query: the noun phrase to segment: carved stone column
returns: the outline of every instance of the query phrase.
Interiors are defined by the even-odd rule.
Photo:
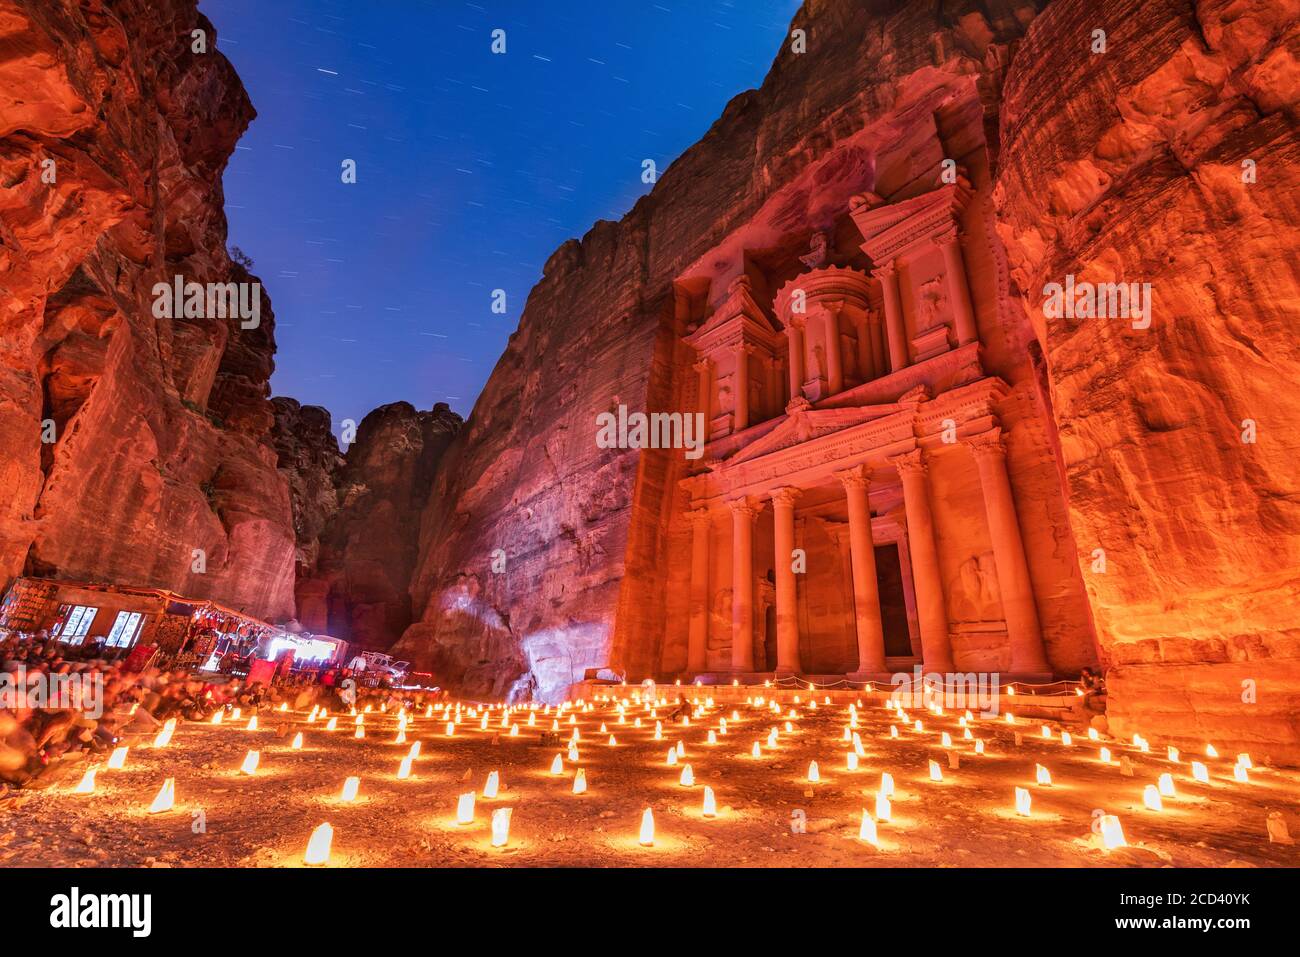
[[[753,638],[754,630],[753,607],[753,559],[752,548],[753,522],[758,510],[748,498],[742,498],[728,502],[733,518],[733,541],[732,634],[732,671],[744,673],[753,671]]]
[[[700,402],[700,410],[704,415],[706,436],[709,432],[712,419],[712,361],[706,357],[695,362],[692,367],[698,374],[698,383]]]
[[[861,313],[857,318],[856,327],[857,338],[856,351],[858,368],[862,382],[870,381],[877,377],[871,340],[872,332],[872,313],[869,311]]]
[[[897,269],[894,261],[890,260],[874,271],[873,276],[880,281],[882,286],[890,362],[890,372],[897,372],[908,365],[908,348],[897,278]]]
[[[1011,653],[1011,672],[1018,674],[1049,674],[1051,670],[1046,655],[1023,543],[1005,460],[1005,448],[998,429],[967,440],[977,465],[996,565],[1004,616],[1006,620]]]
[[[805,343],[804,328],[806,320],[804,316],[790,318],[788,328],[790,395],[791,399],[803,395],[802,387],[805,375],[804,357],[805,351]]]
[[[784,407],[781,392],[779,360],[774,356],[768,356],[764,358],[765,380],[765,400],[761,418],[765,420],[773,417]]]
[[[692,555],[689,610],[688,671],[697,673],[707,670],[707,643],[709,619],[709,559],[711,523],[708,509],[700,508],[688,513],[692,523]]]
[[[794,504],[802,492],[796,488],[780,488],[770,494],[774,509],[777,649],[776,672],[781,675],[797,673],[801,670],[799,654],[799,640],[796,579],[792,566],[792,554],[794,550]]]
[[[888,353],[887,336],[882,312],[874,315],[874,322],[872,343],[875,360],[875,367],[877,376],[883,376],[889,373],[888,362]]]
[[[975,317],[971,301],[958,232],[953,232],[937,238],[936,242],[943,253],[949,298],[954,312],[956,337],[959,345],[965,345],[978,339]]]
[[[843,306],[842,301],[829,301],[824,304],[824,333],[826,345],[827,369],[827,395],[833,395],[843,390],[843,369],[839,328],[839,314]]]
[[[878,676],[886,671],[884,639],[870,516],[869,492],[870,470],[864,466],[835,473],[845,489],[848,508],[858,657],[857,676],[872,675]]]
[[[901,478],[921,636],[923,665],[927,670],[945,673],[954,672],[948,619],[935,538],[927,475],[927,469],[922,450],[917,449],[891,459]]]
[[[733,431],[738,432],[748,428],[750,419],[749,402],[750,398],[749,385],[749,358],[753,348],[744,342],[736,347],[736,361],[734,414]]]

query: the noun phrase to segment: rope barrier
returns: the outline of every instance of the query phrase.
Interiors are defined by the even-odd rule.
[[[870,681],[859,684],[842,678],[827,682],[819,682],[787,676],[773,679],[763,685],[742,685],[738,687],[758,687],[777,688],[781,690],[834,690],[840,687],[846,687],[851,690],[860,690],[874,692],[882,690],[898,690],[898,684]],[[1029,696],[1039,696],[1043,697],[1077,695],[1078,682],[1070,680],[1060,680],[1046,683],[1012,682],[998,686],[1003,689],[1010,689],[1012,695],[1023,690]],[[951,686],[948,682],[926,682],[927,676],[923,676],[923,685],[934,687],[936,691]],[[911,674],[900,673],[906,675],[910,684]],[[960,686],[962,682],[953,682],[952,685]],[[715,685],[712,687],[729,687],[726,685]],[[711,685],[698,685],[703,688]]]

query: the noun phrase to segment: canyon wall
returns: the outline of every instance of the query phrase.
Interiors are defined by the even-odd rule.
[[[418,411],[405,401],[382,406],[369,413],[358,426],[345,454],[340,453],[327,409],[302,405],[289,397],[272,399],[276,420],[273,434],[281,470],[289,482],[297,547],[295,556],[297,617],[306,630],[337,636],[366,649],[387,650],[413,621],[409,585],[416,562],[421,514],[426,506],[440,458],[461,425],[461,418],[440,402],[430,411]]]
[[[269,299],[261,292],[259,325],[244,329],[240,319],[156,318],[152,288],[178,275],[196,283],[256,281],[227,255],[221,176],[236,141],[255,114],[239,79],[215,46],[215,31],[190,0],[81,4],[43,0],[0,0],[0,410],[0,578],[22,573],[170,588],[189,596],[211,597],[265,618],[287,618],[293,611],[293,537],[288,489],[269,439],[273,418],[268,396],[275,346]],[[195,30],[202,30],[204,52],[195,52]]]
[[[264,290],[255,328],[238,318],[158,318],[153,290],[157,282],[257,282],[228,252],[222,177],[228,158],[256,113],[229,62],[215,50],[216,33],[191,0],[157,3],[118,2],[95,7],[0,0],[0,292],[0,576],[33,575],[168,588],[190,597],[209,597],[273,621],[298,616],[305,625],[376,649],[391,645],[411,621],[409,590],[419,525],[439,456],[461,422],[444,404],[422,413],[403,402],[376,409],[363,420],[347,456],[340,453],[327,410],[268,395],[275,351],[274,318]]]
[[[1067,675],[1098,654],[1108,669],[1112,728],[1300,761],[1300,435],[1286,401],[1300,371],[1298,323],[1300,0],[944,0],[937,2],[810,0],[794,18],[807,52],[786,40],[761,88],[742,94],[618,224],[603,221],[553,254],[465,428],[445,407],[384,406],[367,416],[344,457],[324,410],[268,398],[275,346],[270,301],[261,292],[259,320],[156,317],[152,287],[177,275],[198,283],[257,281],[227,254],[221,173],[254,109],[193,0],[122,0],[101,4],[0,0],[0,498],[0,576],[31,574],[164,587],[281,620],[297,613],[307,627],[393,651],[471,695],[557,698],[591,667],[644,678],[682,655],[689,559],[678,462],[665,452],[597,448],[595,416],[610,409],[690,409],[694,387],[681,340],[684,316],[744,273],[760,287],[777,282],[812,233],[842,225],[850,194],[869,190],[891,200],[928,190],[940,158],[957,158],[975,193],[964,226],[986,366],[1010,389],[997,411],[1009,433],[1007,454],[1027,549],[1051,664]],[[1151,284],[1151,322],[1047,315],[1043,288],[1066,280]],[[971,476],[934,470],[950,491],[935,512],[982,543]],[[831,249],[853,254],[856,236],[837,234]]]
[[[1109,677],[1112,727],[1300,759],[1300,434],[1290,399],[1300,376],[1300,176],[1300,3],[1235,0],[1129,0],[1098,5],[1084,0],[1054,0],[1034,22],[1007,75],[1002,116],[1004,150],[997,198],[1001,232],[1045,351],[1067,480],[1071,519]],[[1150,283],[1152,303],[1149,329],[1122,318],[1044,318],[1042,288],[1069,275],[1079,282]],[[1105,52],[1092,52],[1096,29],[1105,30]]]
[[[808,2],[791,24],[807,33],[808,55],[783,47],[761,89],[737,96],[714,126],[619,223],[602,222],[555,252],[465,429],[450,451],[428,511],[413,595],[421,615],[398,647],[470,693],[556,696],[587,668],[610,667],[635,679],[651,673],[685,638],[665,628],[664,606],[684,606],[688,537],[665,526],[679,474],[660,453],[595,448],[593,417],[610,408],[669,409],[690,393],[681,380],[672,285],[756,221],[812,221],[809,195],[838,196],[842,180],[875,188],[885,142],[927,159],[906,124],[934,120],[972,171],[981,209],[974,225],[992,230],[997,252],[981,266],[1001,297],[991,321],[1026,331],[1019,344],[1007,333],[993,369],[1017,388],[1002,416],[1020,424],[1010,450],[1015,488],[1048,505],[1022,517],[1032,571],[1055,583],[1039,614],[1075,621],[1048,650],[1066,675],[1083,663],[1084,633],[1109,671],[1114,728],[1298,759],[1300,501],[1293,463],[1299,436],[1286,404],[1296,369],[1297,127],[1297,5],[1179,0],[1002,4],[954,1],[934,4]],[[1151,282],[1155,302],[1149,330],[1123,320],[1045,318],[1043,287],[1070,274],[1082,281]],[[953,102],[975,96],[984,129],[953,122]],[[866,130],[859,163],[823,161]],[[1090,607],[1073,601],[1082,580]]]

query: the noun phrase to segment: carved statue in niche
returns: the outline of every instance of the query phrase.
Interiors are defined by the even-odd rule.
[[[822,231],[816,231],[810,239],[810,252],[799,257],[801,262],[811,270],[819,269],[827,264],[828,258],[828,241],[826,233]]]
[[[989,551],[969,558],[960,566],[957,581],[952,591],[954,617],[960,621],[977,622],[1001,620],[1002,616],[999,585],[993,552]]]
[[[720,651],[731,647],[732,612],[732,588],[725,587],[715,592],[712,608],[710,612],[710,626],[706,645],[709,650]]]
[[[732,383],[733,375],[729,374],[720,378],[717,385],[717,391],[718,411],[725,414],[734,411],[735,405]]]
[[[775,583],[766,576],[758,579],[753,636],[753,658],[756,668],[767,670],[775,667],[775,661],[766,662],[766,633],[768,609],[775,606]],[[769,570],[769,576],[774,574]]]
[[[775,604],[775,583],[767,577],[758,579],[756,597],[756,619],[760,620],[766,612],[767,608]]]
[[[939,277],[933,277],[920,286],[917,299],[917,329],[918,333],[927,331],[942,325],[946,304],[946,291]]]

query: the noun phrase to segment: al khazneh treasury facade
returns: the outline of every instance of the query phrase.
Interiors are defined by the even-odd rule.
[[[928,672],[995,671],[1006,680],[1046,681],[1096,660],[1050,444],[1053,426],[1034,385],[1028,351],[1029,321],[999,307],[997,258],[965,172],[948,163],[948,174],[916,180],[889,196],[855,192],[827,228],[778,238],[773,248],[723,250],[675,283],[675,310],[683,348],[675,351],[677,365],[689,364],[680,398],[704,415],[708,440],[702,459],[684,466],[670,510],[678,544],[668,568],[668,613],[659,672],[670,677],[844,676],[851,681],[883,680],[919,664]]]
[[[476,697],[562,701],[586,674],[716,680],[788,670],[835,680],[923,664],[931,668],[1067,677],[1094,663],[1105,669],[1112,731],[1298,755],[1300,509],[1291,382],[1296,378],[1293,257],[1297,200],[1294,77],[1265,64],[1285,62],[1296,14],[1273,5],[1131,0],[1105,8],[1113,28],[1105,58],[1086,53],[1096,4],[1070,0],[986,4],[807,4],[793,22],[812,39],[807,56],[783,47],[761,87],[739,96],[618,223],[601,221],[549,257],[506,349],[441,466],[424,515],[411,593],[413,620],[395,650]],[[678,450],[600,447],[598,417],[622,407],[637,413],[704,411],[711,439],[698,461]],[[1043,288],[1069,278],[1151,284],[1151,322],[1046,315]],[[1242,181],[1247,157],[1263,175]],[[1259,441],[1242,441],[1247,418]]]

